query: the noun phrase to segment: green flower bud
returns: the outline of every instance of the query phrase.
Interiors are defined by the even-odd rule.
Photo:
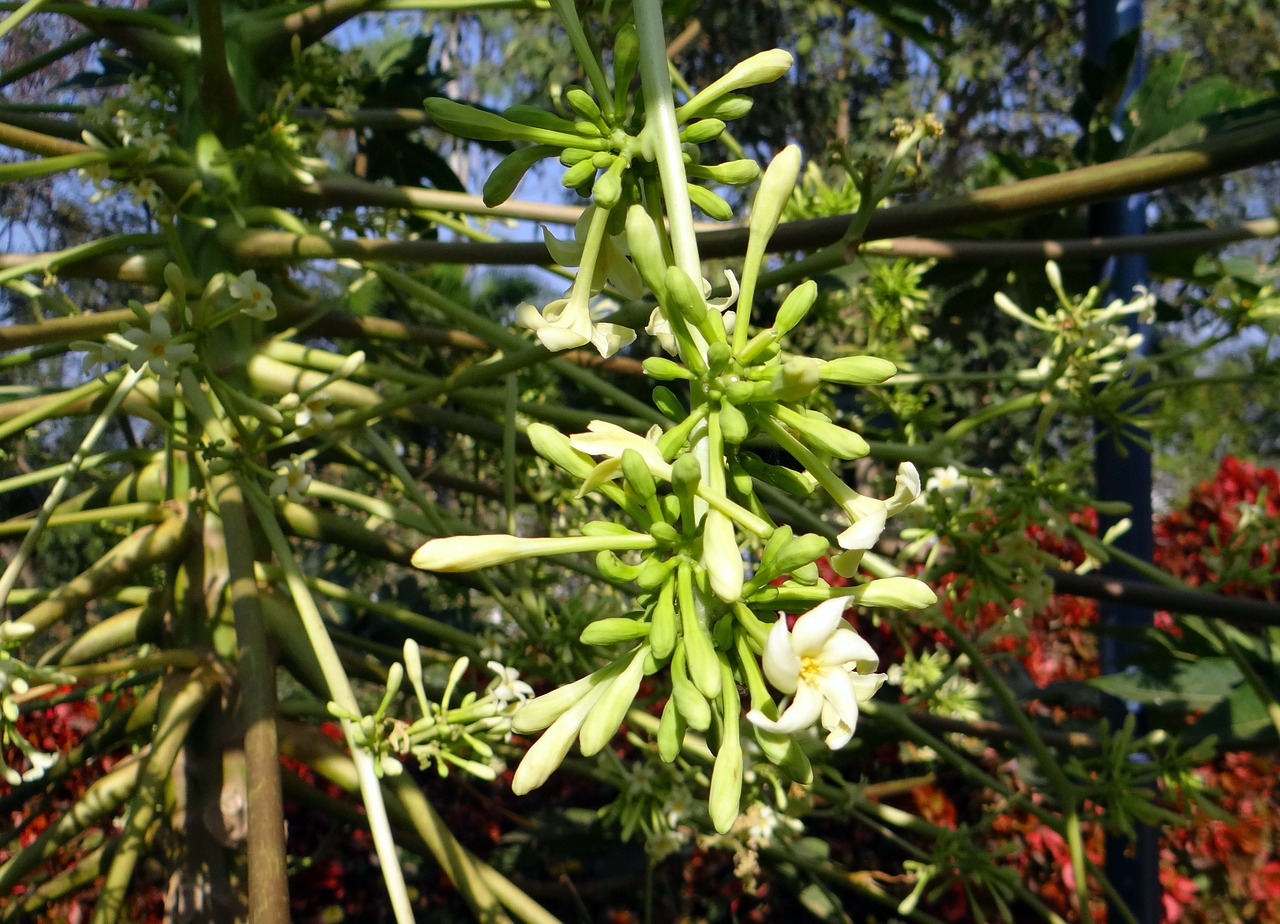
[[[625,102],[629,93],[631,84],[638,69],[640,54],[640,45],[636,29],[630,22],[618,29],[614,42],[613,70],[615,93],[615,109],[619,112],[625,112]]]
[[[719,420],[722,436],[727,444],[738,445],[747,439],[750,433],[750,427],[746,417],[737,407],[727,403],[722,403],[719,413]]]
[[[712,772],[708,800],[708,811],[714,827],[721,833],[727,833],[739,817],[743,771],[743,757],[740,741],[740,702],[727,661],[723,661],[722,735]]]
[[[597,169],[591,160],[585,160],[567,169],[562,178],[562,185],[568,188],[575,189],[592,180],[595,175]]]
[[[596,567],[606,579],[615,584],[628,584],[636,580],[640,572],[640,566],[629,564],[623,561],[615,554],[607,550],[601,550],[596,557]]]
[[[879,606],[909,609],[921,609],[931,605],[937,601],[936,594],[928,585],[917,579],[905,577],[890,577],[873,580],[857,588],[854,597],[860,606]]]
[[[682,601],[680,612],[687,666],[690,678],[699,691],[708,699],[713,699],[719,695],[721,683],[718,660],[708,628],[704,624],[702,614],[695,611],[695,607],[686,607]]]
[[[848,385],[862,385],[883,383],[898,371],[893,363],[873,356],[851,356],[825,362],[821,365],[820,374],[823,381]]]
[[[692,165],[686,168],[687,175],[694,178],[713,180],[724,185],[741,186],[755,182],[759,177],[761,172],[758,164],[752,159],[740,159],[716,165]]]
[[[776,155],[765,171],[754,201],[749,220],[749,237],[760,241],[759,246],[764,246],[771,237],[792,194],[800,169],[801,155],[798,146],[789,145]]]
[[[664,386],[657,386],[653,389],[652,396],[654,404],[664,415],[673,420],[682,420],[687,416],[683,405],[673,391]]]
[[[818,558],[827,553],[830,544],[826,538],[817,534],[805,534],[798,537],[792,536],[789,530],[780,541],[776,538],[781,531],[781,526],[769,539],[762,554],[760,566],[752,580],[753,590],[782,575],[794,575],[799,570],[811,564]]]
[[[733,217],[733,211],[730,205],[721,197],[711,190],[693,183],[686,183],[690,202],[713,220],[722,221],[730,221]]]
[[[803,320],[816,300],[818,289],[814,280],[807,280],[794,288],[786,297],[779,309],[773,328],[780,336],[787,333]]]
[[[598,177],[592,187],[592,198],[599,207],[606,209],[611,209],[617,206],[621,199],[622,193],[622,182],[620,176],[612,171],[607,171]]]
[[[739,406],[747,403],[752,400],[755,395],[755,384],[749,381],[741,380],[734,380],[724,387],[724,395],[728,403]]]
[[[681,122],[705,113],[708,108],[730,94],[749,87],[771,82],[781,77],[791,68],[792,56],[782,49],[772,49],[754,55],[734,66],[729,72],[706,87],[677,109],[676,118]]]
[[[621,466],[624,477],[634,493],[643,501],[647,501],[657,496],[657,486],[647,463],[641,454],[634,449],[625,448],[621,457]]]
[[[678,562],[678,558],[662,559],[650,556],[644,560],[634,581],[643,589],[653,589],[665,584]]]
[[[722,370],[727,364],[731,356],[731,352],[727,343],[721,342],[716,342],[710,344],[707,348],[707,363],[711,370],[716,371]]]
[[[663,761],[670,763],[674,761],[682,748],[687,724],[676,705],[674,697],[670,697],[664,707],[657,733],[657,742],[659,755]]]
[[[820,383],[820,360],[804,356],[791,359],[781,365],[773,378],[771,385],[771,394],[779,400],[796,401],[806,398]]]
[[[573,477],[581,479],[586,479],[595,467],[595,462],[588,456],[573,448],[568,438],[558,430],[546,424],[537,422],[529,425],[526,434],[537,453]]]
[[[678,312],[693,326],[703,325],[708,309],[700,289],[688,275],[677,266],[671,265],[666,268],[664,279],[667,298],[664,303],[669,315],[673,312]]]
[[[701,481],[701,467],[696,457],[691,453],[684,453],[676,458],[672,465],[672,485],[677,494],[692,497]]]
[[[574,123],[574,127],[575,131],[579,136],[587,138],[603,138],[603,130],[595,122],[581,120]]]
[[[667,266],[667,256],[658,233],[658,228],[642,205],[636,204],[627,209],[627,249],[631,251],[631,259],[644,282],[661,303],[665,300],[667,292],[666,280]]]
[[[772,413],[780,422],[794,430],[798,438],[817,451],[839,458],[849,460],[861,458],[869,454],[869,447],[864,439],[852,431],[832,423],[825,416],[815,411],[802,413],[783,405],[775,405]]]
[[[672,525],[664,521],[656,521],[650,527],[650,534],[658,541],[669,545],[679,543],[681,535]]]
[[[656,658],[663,660],[671,656],[676,646],[677,630],[676,614],[674,602],[674,583],[669,580],[663,583],[656,599],[652,605],[649,613],[651,625],[649,640],[652,651]]]
[[[779,765],[791,780],[803,786],[809,785],[813,779],[813,770],[811,762],[802,747],[792,738],[784,760]],[[764,731],[757,728],[757,732]]]
[[[682,365],[664,357],[652,356],[643,360],[642,365],[646,374],[655,379],[666,381],[679,379],[684,380],[691,380],[695,377],[687,368]]]
[[[704,119],[688,124],[680,133],[680,141],[696,145],[709,142],[716,139],[723,133],[726,126],[722,120],[716,119]]]
[[[687,658],[684,644],[680,643],[676,646],[671,665],[672,699],[680,713],[690,727],[697,731],[705,731],[711,726],[711,711],[707,700],[692,682],[687,673]]]
[[[782,490],[794,496],[803,498],[811,494],[816,486],[816,480],[810,475],[782,466],[766,463],[753,453],[741,451],[738,454],[738,461],[753,477]]]
[[[752,110],[754,102],[751,98],[744,95],[733,94],[725,97],[702,110],[701,114],[710,118],[717,118],[727,122],[745,117]]]
[[[575,165],[594,158],[594,153],[598,153],[579,148],[570,147],[563,150],[559,157],[560,162],[566,167]]]
[[[574,131],[574,122],[563,118],[555,113],[536,107],[524,104],[520,104],[508,108],[502,112],[502,116],[511,121],[527,126],[571,135]]]
[[[489,176],[484,185],[482,193],[485,206],[493,207],[506,201],[513,193],[521,180],[533,164],[555,154],[558,149],[549,145],[534,145],[514,152],[503,159]]]
[[[623,617],[608,617],[594,621],[584,628],[579,639],[583,644],[595,646],[615,644],[619,642],[646,637],[650,632],[650,624],[636,619]]]
[[[647,646],[640,646],[632,656],[623,673],[610,683],[604,693],[590,711],[582,726],[579,736],[581,753],[585,756],[591,756],[599,752],[616,733],[633,702],[644,674],[644,656],[647,652]]]
[[[591,159],[593,164],[599,169],[607,169],[612,166],[618,159],[617,155],[608,151],[601,151],[594,154]]]
[[[742,558],[732,520],[720,511],[712,509],[707,511],[703,521],[702,552],[702,563],[707,573],[712,591],[724,602],[734,602],[740,598],[744,579]]]
[[[595,100],[584,90],[578,87],[570,87],[565,93],[565,102],[580,116],[584,119],[594,123],[601,123],[603,119],[601,111]]]

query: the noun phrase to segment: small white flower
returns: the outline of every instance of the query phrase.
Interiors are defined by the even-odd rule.
[[[160,160],[169,154],[170,148],[170,139],[167,133],[162,131],[156,132],[151,125],[145,124],[130,139],[128,143],[130,147],[137,148],[142,154],[145,161],[154,162]]]
[[[490,683],[488,693],[501,703],[506,704],[515,702],[522,703],[532,698],[534,694],[532,687],[527,683],[519,679],[519,672],[514,668],[505,666],[499,662],[491,660],[487,662],[488,668],[496,675],[495,680]]]
[[[147,176],[127,185],[127,188],[135,204],[144,204],[152,208],[157,208],[161,200],[162,192],[156,182]]]
[[[911,462],[902,462],[899,467],[895,481],[895,493],[887,500],[871,498],[846,488],[847,494],[835,498],[852,521],[852,525],[838,536],[838,545],[846,550],[866,550],[872,548],[885,528],[887,518],[900,512],[915,502],[921,492],[920,476]]]
[[[241,313],[260,320],[271,320],[277,315],[271,290],[264,284],[257,281],[255,270],[247,270],[231,281],[228,287],[229,294],[240,304]]]
[[[695,805],[692,795],[682,785],[671,790],[667,796],[662,808],[662,814],[670,828],[674,830],[691,821]]]
[[[689,842],[689,836],[685,831],[671,830],[666,830],[648,837],[645,847],[651,862],[656,865],[669,856],[679,852]]]
[[[539,340],[549,351],[556,352],[581,347],[589,343],[595,346],[602,356],[607,358],[634,340],[635,332],[623,326],[609,323],[595,323],[589,301],[571,294],[570,297],[553,301],[540,311],[530,303],[521,304],[516,310],[516,320],[520,325],[535,331]]]
[[[939,492],[961,491],[968,487],[968,479],[961,475],[955,466],[946,466],[932,469],[926,485],[926,491],[930,493]]]
[[[122,335],[133,347],[126,357],[131,368],[138,370],[145,366],[155,375],[163,380],[175,378],[179,365],[191,359],[195,352],[195,346],[189,343],[174,343],[171,324],[163,312],[158,311],[151,315],[148,329],[133,326]]]
[[[302,502],[311,481],[311,477],[306,471],[304,463],[297,454],[291,456],[289,460],[277,466],[275,470],[277,476],[270,485],[269,493],[272,498],[283,496],[294,502]]]
[[[770,683],[778,690],[794,697],[776,722],[753,709],[747,718],[762,729],[791,735],[820,721],[828,733],[826,742],[834,751],[848,743],[855,731],[860,705],[874,695],[885,679],[884,673],[873,673],[878,665],[878,655],[864,639],[844,623],[843,614],[848,599],[837,597],[820,604],[798,618],[792,630],[788,632],[785,619],[780,618],[771,631],[763,655],[763,670]]]
[[[612,285],[625,299],[634,300],[643,296],[645,288],[639,273],[629,258],[625,234],[610,235],[606,234],[602,238],[595,267],[586,268],[592,271],[591,292],[596,294],[607,284]],[[574,241],[557,239],[544,225],[542,230],[545,244],[554,261],[560,266],[571,267],[580,265],[585,247],[585,241],[598,206],[592,205],[585,208],[574,227]]]

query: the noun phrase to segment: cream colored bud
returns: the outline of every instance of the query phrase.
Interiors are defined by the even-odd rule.
[[[771,49],[752,56],[734,66],[726,74],[703,89],[677,110],[676,119],[682,122],[694,117],[722,98],[741,89],[775,81],[785,74],[790,69],[793,59],[790,53],[781,49]]]
[[[873,580],[857,589],[853,597],[859,605],[892,607],[907,609],[921,609],[936,603],[937,597],[933,590],[922,581],[912,578],[899,576]]]
[[[602,549],[618,550],[651,548],[655,543],[649,535],[560,537],[552,538],[525,538],[499,534],[449,537],[429,540],[414,553],[410,563],[419,569],[443,573],[465,572],[533,557],[598,551]]]
[[[586,717],[579,734],[580,749],[583,756],[591,756],[599,752],[616,733],[633,702],[644,674],[645,657],[648,653],[648,646],[641,646],[629,656],[629,661],[623,672],[607,685],[603,693]]]
[[[703,534],[702,563],[707,572],[712,590],[723,602],[733,602],[740,599],[744,579],[742,554],[735,534],[732,520],[719,510],[712,509],[707,511],[703,521]]]
[[[820,374],[823,381],[840,384],[853,385],[878,384],[887,380],[898,371],[893,363],[873,356],[850,356],[821,363]]]
[[[771,392],[778,400],[795,401],[804,399],[814,391],[821,382],[821,362],[811,357],[802,356],[793,358],[782,364],[774,376],[771,385]]]

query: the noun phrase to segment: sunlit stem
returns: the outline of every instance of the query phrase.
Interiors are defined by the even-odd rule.
[[[695,282],[701,279],[701,266],[688,192],[667,58],[660,0],[634,0],[633,11],[640,47],[640,70],[645,108],[645,141],[658,165],[675,263],[683,271]]]

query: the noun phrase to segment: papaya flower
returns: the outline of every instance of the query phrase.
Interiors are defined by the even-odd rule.
[[[595,321],[601,315],[593,310],[584,288],[575,285],[568,297],[551,302],[540,311],[533,305],[525,302],[516,309],[516,322],[534,331],[540,342],[550,351],[559,352],[584,346],[590,342],[605,359],[635,340],[635,331],[620,325]]]
[[[796,620],[793,628],[788,631],[786,619],[780,618],[774,625],[767,639],[762,660],[764,675],[775,688],[791,698],[777,721],[754,709],[748,713],[747,719],[764,730],[784,734],[794,734],[820,721],[828,733],[826,743],[833,750],[841,748],[850,741],[856,728],[860,705],[870,699],[883,683],[886,674],[876,673],[879,657],[868,643],[844,622],[843,615],[848,598],[837,597],[819,604]]]

